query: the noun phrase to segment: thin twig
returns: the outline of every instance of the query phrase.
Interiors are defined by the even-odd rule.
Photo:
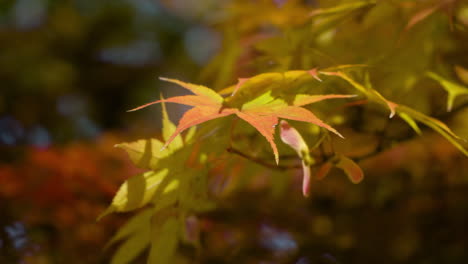
[[[272,169],[284,171],[285,170],[300,169],[303,167],[300,165],[278,165],[269,163],[262,159],[248,155],[232,147],[230,147],[225,150],[230,153],[236,154],[246,159],[265,167]]]

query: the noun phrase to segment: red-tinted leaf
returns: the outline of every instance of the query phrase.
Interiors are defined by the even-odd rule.
[[[352,160],[344,156],[340,156],[338,162],[334,165],[337,167],[343,170],[347,175],[350,180],[354,183],[358,183],[362,180],[364,175],[362,169]]]
[[[434,5],[436,6],[431,6],[428,8],[421,10],[411,17],[407,24],[405,28],[405,32],[406,31],[410,30],[413,26],[422,21],[428,17],[432,14],[438,9],[440,8],[440,5]]]
[[[303,108],[295,106],[286,106],[278,110],[277,115],[278,117],[288,119],[312,123],[319,126],[324,128],[336,134],[342,138],[344,138],[342,135],[333,128],[321,120],[311,112]]]
[[[222,97],[213,90],[207,87],[184,82],[178,80],[161,77],[158,79],[165,81],[174,83],[192,92],[196,95],[204,97],[209,101],[216,103],[222,103],[223,99]]]
[[[274,141],[274,135],[275,127],[278,122],[277,116],[271,115],[261,115],[258,113],[252,112],[236,112],[237,116],[250,124],[258,130],[267,140],[270,144],[273,150],[275,158],[276,163],[279,164],[279,158],[278,151],[276,145]]]
[[[321,82],[323,81],[319,78],[318,73],[319,75],[319,73],[317,68],[315,68],[313,69],[308,71],[309,74],[315,79]]]
[[[325,162],[319,169],[316,174],[316,178],[319,180],[320,180],[326,177],[329,172],[333,166],[333,164],[329,162]]]
[[[175,137],[186,129],[213,119],[230,115],[238,111],[235,109],[225,109],[221,110],[217,108],[209,106],[198,106],[186,111],[180,120],[177,127],[175,131],[167,141],[163,148],[167,146]]]

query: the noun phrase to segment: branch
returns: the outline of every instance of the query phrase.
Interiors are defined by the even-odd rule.
[[[230,147],[225,150],[230,153],[236,154],[246,159],[265,167],[272,169],[284,171],[285,170],[300,169],[303,167],[300,165],[278,165],[269,163],[262,159],[248,155],[232,147]]]

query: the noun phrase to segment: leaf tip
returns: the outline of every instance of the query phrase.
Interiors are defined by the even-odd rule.
[[[113,211],[114,213],[114,208],[115,207],[111,206],[104,210],[101,214],[100,213],[96,219],[96,222],[98,222],[104,217],[112,213]]]

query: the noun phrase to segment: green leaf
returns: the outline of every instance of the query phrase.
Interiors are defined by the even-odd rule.
[[[407,114],[403,112],[399,111],[398,114],[417,134],[421,135],[422,133],[419,127],[416,122],[412,117]]]
[[[146,232],[139,232],[131,236],[118,248],[116,252],[113,256],[111,260],[111,264],[125,264],[129,263],[134,259],[140,255],[149,246],[150,240],[149,230]]]
[[[447,103],[447,111],[449,112],[452,110],[454,101],[458,96],[463,95],[468,95],[468,88],[448,80],[435,73],[431,72],[427,72],[426,75],[431,78],[439,82],[442,87],[446,90],[448,94]]]
[[[176,127],[175,124],[170,121],[167,111],[166,107],[165,102],[161,102],[162,110],[162,132],[164,141],[167,142],[175,131],[176,131]],[[180,149],[183,145],[183,142],[182,137],[179,133],[172,141],[172,144],[171,144],[167,147],[172,150]],[[164,98],[161,99],[164,100]]]
[[[123,225],[111,239],[107,244],[106,248],[119,241],[141,231],[142,230],[147,231],[145,229],[149,230],[151,221],[151,218],[154,213],[152,209],[147,209],[140,212],[134,216]]]
[[[126,143],[121,143],[114,146],[125,150],[128,154],[133,163],[138,167],[144,169],[157,169],[158,167],[159,160],[168,156],[172,153],[167,150],[160,151],[165,144],[156,139],[142,139],[137,141]]]
[[[151,243],[150,251],[148,260],[148,264],[160,264],[173,263],[171,260],[173,257],[178,245],[180,229],[180,225],[178,219],[175,217],[170,217],[170,215],[168,219],[159,219],[162,218],[166,218],[163,216],[159,216],[155,215],[152,222]]]
[[[142,207],[150,202],[157,193],[158,195],[159,201],[167,197],[170,201],[174,200],[168,194],[178,188],[179,183],[179,179],[173,177],[170,179],[166,177],[169,173],[169,169],[163,169],[159,171],[152,171],[137,175],[130,178],[123,183],[114,197],[112,202],[108,209],[97,218],[99,219],[112,212],[124,212],[134,210]]]
[[[376,4],[376,1],[354,1],[356,2],[346,3],[328,8],[322,8],[316,9],[310,13],[310,16],[329,15],[339,13],[349,12],[354,11],[361,8]]]
[[[398,108],[399,113],[404,113],[406,114],[415,120],[420,122],[426,125],[434,130],[440,134],[444,137],[450,142],[458,149],[468,157],[468,151],[457,141],[462,139],[456,135],[453,131],[442,122],[434,118],[425,115],[417,111],[403,105],[399,105]]]
[[[356,89],[362,93],[371,101],[379,104],[389,108],[390,112],[390,116],[388,117],[392,118],[396,112],[396,110],[397,104],[394,103],[388,100],[384,97],[377,91],[375,90],[371,87],[366,87],[359,83],[354,80],[344,73],[342,72],[328,72],[322,71],[321,73],[326,75],[337,76],[348,82],[350,84]]]

